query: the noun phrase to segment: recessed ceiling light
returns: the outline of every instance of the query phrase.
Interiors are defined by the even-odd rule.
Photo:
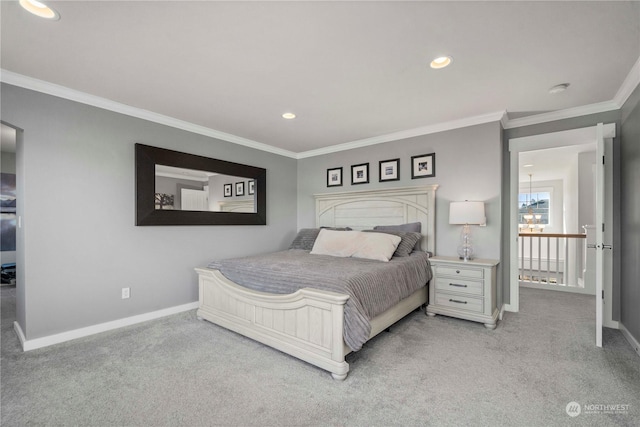
[[[442,56],[434,59],[430,64],[431,68],[436,69],[440,69],[445,67],[451,64],[452,60],[453,59],[449,56]]]
[[[569,83],[561,83],[563,84],[559,84],[550,88],[549,91],[550,94],[554,94],[562,92],[566,90],[570,85]]]
[[[529,168],[535,166],[532,164],[526,164],[522,166],[525,168]]]
[[[284,119],[293,119],[297,116],[293,113],[288,112],[288,113],[281,114]]]
[[[19,3],[24,9],[33,14],[40,17],[50,20],[60,20],[60,14],[52,8],[43,3],[36,0],[20,0]]]

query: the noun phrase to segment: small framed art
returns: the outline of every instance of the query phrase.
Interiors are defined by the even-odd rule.
[[[239,182],[235,183],[236,196],[244,196],[245,192],[245,185],[244,180],[243,182]]]
[[[379,182],[391,181],[395,181],[400,180],[400,172],[399,167],[400,163],[400,159],[389,159],[391,160],[379,161]]]
[[[327,169],[327,187],[342,186],[342,173],[343,169],[344,168],[341,167],[337,168]]]
[[[248,181],[248,195],[254,195],[255,193],[255,180],[252,180]]]
[[[353,185],[369,183],[369,162],[364,164],[354,165],[351,166],[351,184]]]
[[[233,193],[232,192],[232,184],[224,184],[223,190],[224,197],[232,197]]]
[[[412,179],[432,177],[435,177],[435,153],[429,153],[431,154],[420,155],[411,157],[412,167]]]

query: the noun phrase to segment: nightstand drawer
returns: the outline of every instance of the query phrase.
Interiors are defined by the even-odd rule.
[[[463,267],[463,268],[451,266],[443,265],[437,265],[435,271],[436,269],[436,275],[439,276],[443,275],[468,278],[483,279],[483,270],[479,268],[473,268]]]
[[[435,282],[435,287],[437,291],[442,291],[457,292],[482,296],[483,294],[483,287],[484,283],[481,281],[477,281],[465,280],[457,278],[436,277]]]
[[[440,292],[436,292],[435,304],[442,306],[479,313],[483,313],[483,299],[481,298],[470,297]]]

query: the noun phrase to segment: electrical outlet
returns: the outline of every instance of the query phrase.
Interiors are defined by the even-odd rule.
[[[122,288],[121,297],[122,299],[126,299],[130,298],[130,288],[126,287],[127,288]]]

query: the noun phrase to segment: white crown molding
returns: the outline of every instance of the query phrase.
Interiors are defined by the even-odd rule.
[[[0,69],[0,81],[9,84],[77,102],[164,125],[202,135],[222,140],[255,149],[296,159],[296,153],[259,142],[205,127],[181,120],[117,102],[104,98],[92,95],[62,86],[9,71],[4,69]]]
[[[614,97],[614,100],[619,106],[621,108],[638,85],[640,85],[640,56],[630,71],[630,72]]]
[[[508,115],[507,111],[505,110],[500,120],[503,129],[507,129],[506,128],[509,122]]]
[[[24,351],[29,351],[100,333],[148,321],[157,319],[171,315],[193,310],[198,308],[199,302],[193,302],[156,311],[120,319],[74,330],[38,338],[27,340],[18,322],[14,322],[14,329],[19,339]]]
[[[510,129],[605,112],[620,109],[634,90],[640,83],[640,58],[638,58],[613,100],[509,120],[507,111],[497,112],[406,130],[298,153],[278,148],[256,141],[248,139],[127,105],[26,76],[0,68],[0,81],[17,86],[123,114],[248,147],[295,159],[301,159],[334,153],[429,134],[497,121],[501,123],[504,129]]]
[[[155,176],[170,178],[184,180],[206,183],[210,180],[209,179],[205,177],[192,176],[188,175],[182,175],[177,173],[161,172],[156,171]]]
[[[503,125],[505,129],[509,129],[576,117],[610,111],[622,108],[626,101],[640,83],[640,56],[612,100],[578,107],[561,110],[509,120],[504,121]]]
[[[606,112],[619,109],[621,107],[614,101],[606,101],[604,102],[598,103],[545,113],[525,117],[509,120],[504,125],[503,123],[505,129],[509,129],[527,126],[554,121],[577,117],[586,115]]]
[[[299,153],[297,157],[299,159],[318,156],[358,148],[419,136],[436,133],[481,124],[500,121],[506,112],[501,111],[472,117],[431,125],[421,127],[379,136],[363,139]]]

